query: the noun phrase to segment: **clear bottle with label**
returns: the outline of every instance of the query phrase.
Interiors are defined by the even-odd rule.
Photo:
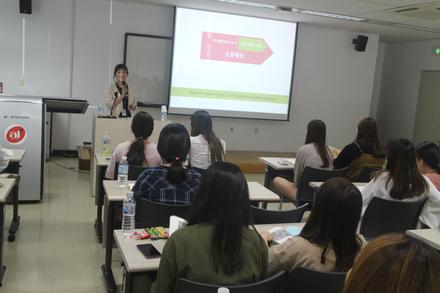
[[[118,182],[118,186],[122,187],[126,187],[127,186],[128,178],[128,173],[129,165],[126,156],[122,156],[120,163],[119,161],[118,172],[117,180]]]
[[[133,192],[129,190],[126,197],[123,202],[122,217],[123,215],[122,222],[122,232],[124,236],[129,237],[133,234],[135,227],[135,217],[136,203],[133,196]]]
[[[167,119],[167,109],[166,105],[162,105],[161,107],[161,111],[160,113],[161,117],[161,121],[166,121]]]
[[[111,156],[110,143],[110,136],[108,132],[106,131],[103,136],[102,140],[103,146],[103,155],[105,158],[109,158]]]

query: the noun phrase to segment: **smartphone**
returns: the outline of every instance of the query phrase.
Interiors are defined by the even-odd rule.
[[[137,247],[147,259],[151,259],[160,257],[161,255],[161,253],[151,244],[139,244],[141,245],[137,245]]]

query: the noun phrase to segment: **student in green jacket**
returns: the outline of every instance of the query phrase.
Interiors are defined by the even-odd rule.
[[[215,162],[207,169],[193,203],[193,209],[188,226],[174,233],[167,242],[164,248],[156,281],[152,286],[151,292],[158,293],[172,293],[179,279],[183,278],[199,282],[218,285],[233,285],[253,283],[264,279],[266,275],[268,259],[267,247],[257,232],[249,226],[251,221],[250,205],[247,182],[239,167],[233,164],[224,162]]]

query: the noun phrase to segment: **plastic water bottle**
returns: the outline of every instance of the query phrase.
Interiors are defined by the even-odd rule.
[[[166,121],[167,119],[167,109],[166,105],[162,105],[161,108],[161,114],[160,112],[161,117],[161,121]]]
[[[103,154],[105,158],[107,158],[111,156],[110,145],[110,136],[108,132],[106,131],[104,134],[102,141],[103,145]]]
[[[119,161],[118,172],[117,180],[118,182],[118,186],[123,187],[127,186],[128,177],[128,173],[129,165],[126,156],[122,156],[120,163]]]
[[[124,236],[128,237],[132,235],[134,231],[135,227],[135,217],[136,203],[133,197],[133,192],[129,190],[126,197],[123,202],[123,207],[122,211],[123,215],[122,222],[122,232]]]

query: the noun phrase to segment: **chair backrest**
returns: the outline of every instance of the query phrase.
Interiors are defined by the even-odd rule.
[[[331,178],[338,177],[342,177],[348,168],[331,170],[314,168],[308,166],[304,170],[301,176],[300,182],[298,186],[297,199],[298,204],[311,203],[313,202],[314,198],[315,189],[308,184],[311,182],[324,182]]]
[[[150,167],[146,166],[135,166],[129,165],[128,176],[128,180],[137,180],[137,179],[142,172],[146,169]],[[115,178],[113,179],[117,179],[119,166],[119,162],[116,162],[115,165],[115,170],[114,174]]]
[[[168,227],[169,225],[169,220],[170,216],[174,215],[182,218],[187,220],[189,216],[191,205],[175,205],[165,204],[148,200],[148,199],[141,198],[137,200],[136,205],[136,227],[141,228],[157,226]]]
[[[360,232],[362,235],[368,239],[374,238],[384,234],[393,233],[404,232],[411,229],[416,229],[419,217],[427,198],[418,201],[412,202],[397,200],[388,200],[376,197],[374,197],[371,201],[366,210],[361,223]]]
[[[301,222],[304,213],[308,208],[309,204],[307,203],[299,207],[291,210],[279,211],[263,209],[254,206],[250,206],[253,218],[255,224],[264,224],[287,223],[296,223]]]
[[[286,277],[286,272],[279,272],[279,273],[269,278],[255,283],[243,285],[222,286],[218,285],[213,285],[196,282],[184,279],[180,279],[177,283],[175,288],[174,293],[216,293],[220,292],[241,293],[276,293],[279,287],[283,285]],[[223,290],[218,290],[221,288],[227,288]]]
[[[375,173],[381,170],[382,169],[369,167],[364,167],[361,172],[353,181],[356,182],[361,182],[365,183],[371,181],[371,180]]]
[[[346,273],[342,272],[323,272],[317,271],[307,268],[301,267],[297,267],[290,273],[287,281],[285,293],[338,293],[342,292],[346,276]]]

